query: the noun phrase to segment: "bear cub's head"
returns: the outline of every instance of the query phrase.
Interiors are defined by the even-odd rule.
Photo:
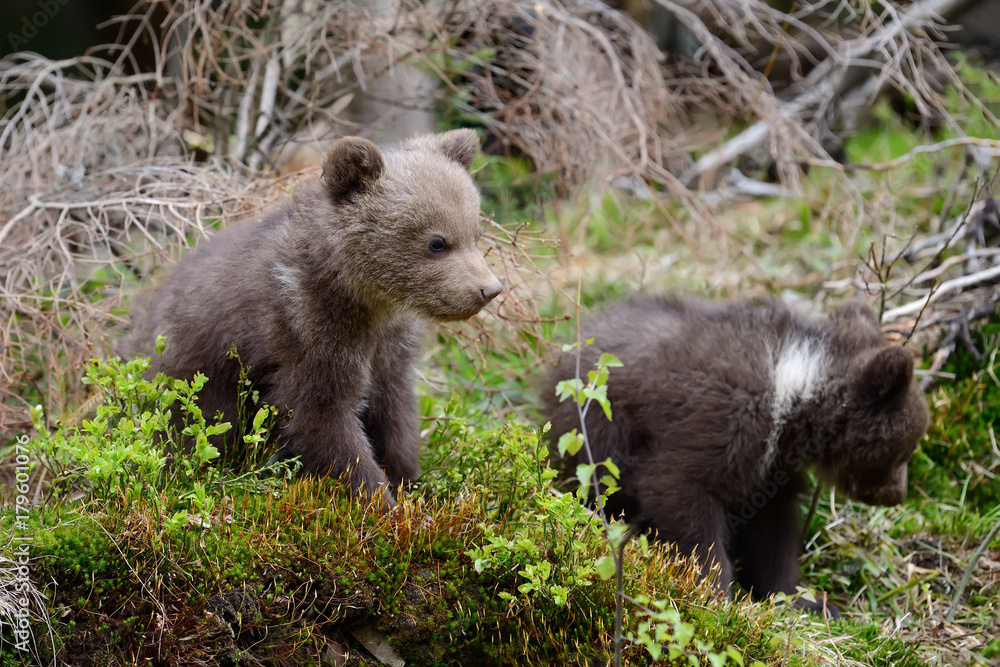
[[[841,365],[838,373],[844,380],[838,400],[839,433],[836,444],[825,451],[818,466],[820,474],[850,497],[870,505],[893,506],[903,501],[907,493],[907,462],[929,425],[929,413],[927,401],[914,376],[914,359],[908,350],[887,344],[881,336],[876,315],[866,304],[849,303],[837,310],[829,322],[831,342]]]
[[[502,291],[502,284],[490,270],[477,246],[482,233],[479,222],[481,197],[469,173],[480,143],[473,130],[462,129],[413,139],[399,144],[380,146],[360,137],[341,138],[332,144],[322,165],[326,197],[337,213],[331,235],[336,235],[344,260],[354,266],[347,273],[366,296],[440,321],[459,320],[473,316]]]

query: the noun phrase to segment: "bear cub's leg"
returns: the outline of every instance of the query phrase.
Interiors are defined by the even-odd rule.
[[[375,459],[373,448],[361,419],[367,392],[371,384],[370,368],[360,361],[339,359],[336,365],[320,355],[306,358],[302,363],[282,366],[271,376],[271,385],[265,397],[268,403],[290,407],[291,417],[280,427],[279,434],[287,456],[301,456],[303,473],[344,477],[356,495],[361,493],[369,498],[382,500],[390,507],[395,504],[388,490],[386,474]]]
[[[703,577],[712,576],[714,568],[718,568],[713,579],[721,590],[728,593],[734,575],[732,562],[726,550],[726,516],[723,506],[715,497],[687,479],[683,468],[658,469],[638,467],[622,478],[622,488],[641,489],[637,499],[643,519],[640,527],[652,529],[657,540],[673,544],[678,554],[685,556],[694,555],[701,567]],[[652,477],[662,484],[654,485],[647,481]],[[686,512],[677,512],[676,507],[686,507]]]
[[[736,520],[736,527],[731,537],[729,550],[736,569],[736,579],[745,590],[750,591],[755,599],[761,599],[778,592],[795,594],[800,578],[798,555],[801,549],[799,504],[800,500],[798,484],[794,481],[779,490],[749,518]],[[813,602],[800,598],[796,600],[795,605],[823,615],[824,605],[821,599]],[[825,605],[826,613],[835,619],[841,615],[833,605]]]
[[[371,443],[375,458],[384,469],[386,477],[393,487],[406,486],[419,476],[419,437],[413,376],[413,364],[417,348],[419,330],[413,327],[398,330],[398,344],[386,344],[381,346],[374,358],[371,386],[369,390],[364,411],[361,416],[365,431]]]

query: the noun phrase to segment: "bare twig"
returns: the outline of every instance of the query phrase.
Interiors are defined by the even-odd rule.
[[[883,316],[883,321],[891,322],[903,316],[919,312],[928,305],[940,299],[944,296],[968,287],[995,280],[1000,276],[1000,266],[995,266],[970,275],[952,279],[938,285],[933,292],[918,300],[886,311]]]
[[[829,55],[795,87],[799,92],[788,100],[777,104],[773,114],[758,114],[759,120],[720,147],[705,154],[680,177],[681,182],[691,184],[704,174],[716,172],[739,157],[756,149],[772,138],[775,131],[788,125],[808,124],[812,118],[821,117],[834,100],[846,97],[849,91],[865,81],[865,72],[874,72],[868,94],[859,103],[872,98],[888,79],[913,92],[918,104],[928,112],[937,106],[933,92],[917,78],[905,79],[901,72],[908,70],[912,49],[929,47],[937,53],[933,59],[946,71],[952,71],[935,47],[919,40],[914,34],[930,25],[941,16],[951,15],[967,4],[969,0],[930,0],[914,4],[902,13],[891,7],[884,22],[871,15],[872,31],[856,40],[843,41],[834,52],[824,38],[817,42]],[[692,15],[668,0],[656,1],[692,23]],[[695,25],[698,36],[706,46],[719,42],[719,38]],[[772,10],[771,17],[775,23],[793,18]],[[813,156],[822,158],[826,154],[817,144],[811,144]]]
[[[847,169],[854,169],[874,171],[889,171],[897,168],[905,164],[919,155],[937,152],[958,146],[973,146],[979,148],[992,157],[1000,156],[1000,141],[989,139],[973,137],[959,137],[928,145],[919,146],[907,153],[886,163],[872,164],[861,163],[849,165]]]

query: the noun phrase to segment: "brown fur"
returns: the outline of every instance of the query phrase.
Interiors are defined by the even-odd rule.
[[[596,405],[587,412],[587,432],[596,463],[609,457],[621,468],[621,490],[609,498],[609,509],[686,553],[696,552],[706,571],[715,562],[721,567],[720,587],[727,591],[734,577],[758,598],[777,592],[794,593],[799,579],[799,494],[804,488],[804,472],[809,466],[850,497],[874,505],[893,505],[906,498],[906,461],[928,427],[928,403],[914,380],[911,353],[883,342],[873,310],[859,303],[846,304],[825,321],[814,322],[779,302],[745,302],[726,304],[643,298],[618,307],[585,325],[582,337],[596,339],[582,350],[582,374],[592,368],[599,353],[610,352],[621,358],[624,368],[611,368],[608,385],[613,421]],[[551,390],[546,400],[554,438],[580,425],[572,399],[560,404]],[[567,353],[548,385],[575,375],[575,356]],[[566,463],[572,466],[587,458],[583,452]]]
[[[153,364],[172,376],[189,378],[198,370],[210,377],[201,397],[205,414],[222,411],[230,422],[236,417],[238,364],[226,356],[234,344],[263,400],[293,414],[278,431],[286,453],[300,456],[306,473],[349,475],[352,487],[371,493],[380,483],[405,483],[418,476],[418,438],[411,367],[420,337],[420,319],[455,320],[471,317],[503,289],[478,250],[480,197],[468,170],[479,146],[474,131],[458,130],[382,147],[355,136],[335,141],[325,159],[321,186],[297,193],[288,205],[268,217],[230,227],[185,259],[134,316],[131,352],[150,354],[156,334],[166,335],[166,350]]]

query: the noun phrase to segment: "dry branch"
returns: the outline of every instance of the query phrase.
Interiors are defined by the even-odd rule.
[[[929,305],[945,297],[968,288],[995,281],[1000,277],[1000,265],[974,273],[946,281],[937,285],[926,295],[917,300],[889,310],[883,314],[883,321],[894,321],[903,316],[919,313]]]
[[[759,120],[720,147],[704,155],[680,177],[681,182],[691,185],[704,175],[714,173],[763,145],[777,132],[787,131],[787,127],[808,127],[830,122],[828,110],[832,108],[839,114],[858,112],[836,102],[851,97],[851,90],[860,89],[864,94],[853,96],[855,106],[867,106],[887,83],[892,82],[898,89],[911,91],[919,110],[927,116],[940,107],[938,94],[925,82],[925,74],[917,65],[949,75],[949,83],[958,84],[957,78],[933,42],[926,37],[941,17],[952,16],[969,4],[969,0],[928,0],[915,3],[903,12],[890,5],[886,10],[889,20],[871,16],[871,29],[855,39],[845,40],[835,47],[831,45],[829,35],[820,36],[814,29],[807,32],[828,56],[790,89],[793,94],[780,101],[776,100],[774,112],[755,114]],[[719,47],[720,38],[713,34],[690,12],[683,10],[669,0],[656,1],[681,16],[711,53]],[[768,8],[772,24],[797,25],[795,17]],[[815,156],[825,157],[825,151],[811,144]],[[924,51],[924,58],[914,58],[914,52]]]

